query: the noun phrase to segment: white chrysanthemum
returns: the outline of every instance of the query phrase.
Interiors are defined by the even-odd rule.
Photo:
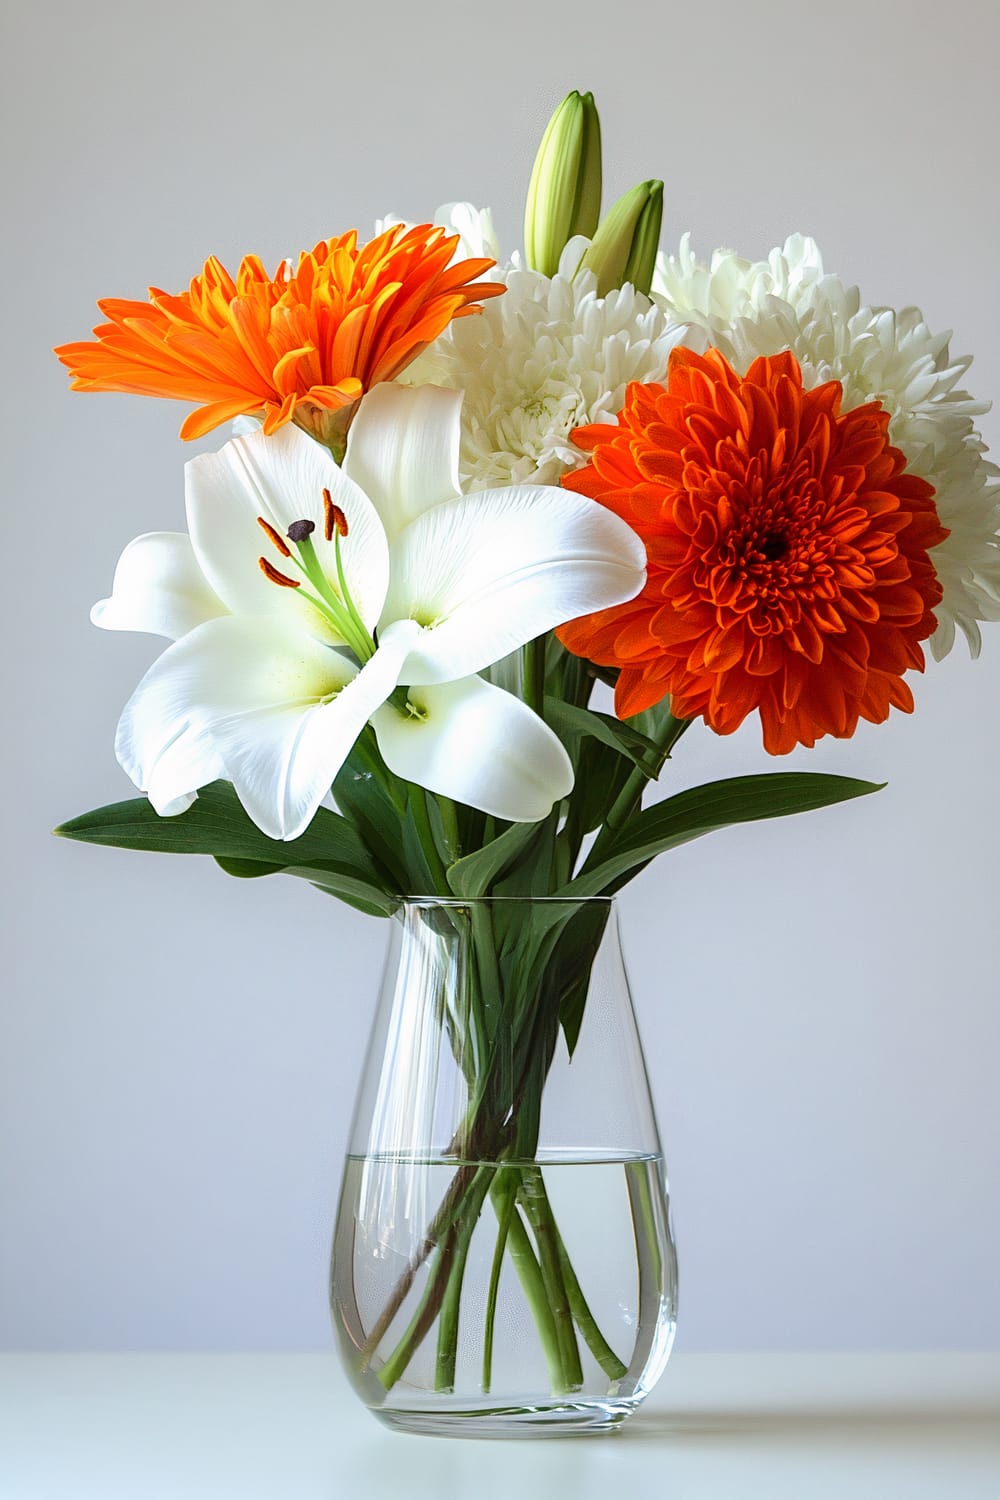
[[[831,379],[843,384],[845,410],[878,398],[890,415],[890,439],[906,456],[909,469],[933,484],[938,515],[951,534],[931,553],[944,593],[930,647],[938,659],[952,648],[957,624],[977,656],[981,643],[978,621],[1000,619],[1000,470],[984,458],[985,448],[972,420],[989,408],[977,402],[958,384],[972,360],[949,355],[949,334],[933,335],[917,309],[894,310],[861,305],[859,293],[825,272],[815,242],[797,234],[762,262],[749,262],[726,250],[717,251],[709,264],[697,261],[685,236],[676,257],[659,257],[652,295],[672,321],[684,322],[721,351],[742,375],[756,357],[790,350],[799,361],[807,389]]]
[[[600,299],[594,273],[578,269],[588,241],[577,237],[566,247],[554,278],[522,268],[516,258],[494,274],[507,285],[507,294],[487,302],[481,314],[456,320],[405,373],[407,383],[433,383],[464,391],[460,466],[463,489],[472,491],[524,482],[555,484],[562,474],[585,463],[587,457],[569,441],[574,428],[594,422],[612,422],[623,404],[628,383],[665,379],[669,351],[686,336],[648,299],[629,285]],[[463,255],[497,254],[490,218],[465,203],[439,210],[435,220],[463,234]]]

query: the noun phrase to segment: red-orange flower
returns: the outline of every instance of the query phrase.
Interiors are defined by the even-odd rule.
[[[495,263],[487,259],[470,259],[449,265],[459,237],[425,224],[414,228],[395,226],[360,248],[354,230],[301,254],[294,269],[286,261],[271,278],[257,257],[245,256],[234,279],[213,256],[186,291],[174,296],[151,287],[148,302],[107,300],[97,304],[110,321],[95,328],[96,341],[67,344],[54,351],[74,376],[72,389],[115,391],[175,398],[200,403],[181,428],[181,437],[194,439],[240,414],[261,415],[268,433],[291,420],[333,446],[341,445],[353,407],[367,388],[398,375],[455,317],[480,310],[476,303],[504,291],[503,285],[473,281]]]
[[[717,732],[730,733],[755,709],[760,711],[765,749],[778,755],[827,735],[850,736],[861,718],[881,723],[892,705],[910,712],[914,701],[902,673],[923,668],[921,642],[935,629],[934,608],[943,594],[927,552],[949,534],[939,523],[930,484],[905,470],[905,458],[888,440],[889,417],[875,401],[842,413],[839,381],[804,391],[800,366],[790,353],[758,359],[741,379],[716,349],[703,356],[679,349],[671,354],[667,386],[632,384],[618,423],[578,429],[574,440],[593,455],[588,465],[562,482],[606,505],[633,526],[648,547],[648,584],[633,601],[565,625],[558,635],[571,652],[620,669],[615,705],[620,716],[635,714],[670,694],[672,711],[680,717],[703,716]]]

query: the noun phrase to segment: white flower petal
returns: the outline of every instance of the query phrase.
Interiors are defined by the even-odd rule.
[[[231,780],[248,815],[271,838],[290,840],[306,828],[364,724],[395,687],[410,639],[403,629],[360,670],[330,647],[278,617],[237,619],[229,617],[206,623],[167,650],[144,677],[121,717],[116,747],[120,763],[162,814],[182,810],[190,793],[219,776]]]
[[[225,606],[207,583],[198,565],[188,536],[183,533],[157,532],[137,536],[123,551],[116,567],[111,597],[97,602],[91,610],[91,622],[104,629],[138,631],[177,639],[204,622],[226,613]]]
[[[221,756],[208,737],[186,722],[176,737],[162,745],[149,771],[145,787],[134,777],[141,790],[145,790],[149,800],[156,812],[163,817],[176,816],[187,810],[196,799],[198,789],[225,777],[226,771]],[[119,748],[119,760],[128,768]]]
[[[408,689],[408,697],[420,716],[405,713],[388,703],[375,714],[373,722],[382,756],[391,771],[427,789],[511,822],[533,822],[545,817],[555,802],[568,795],[574,783],[570,760],[558,737],[521,701],[475,676],[439,686]]]
[[[370,390],[362,400],[350,428],[343,470],[372,501],[390,538],[423,511],[459,494],[458,460],[460,444],[462,393],[429,385],[415,388],[383,382]]]
[[[263,425],[260,419],[247,414],[242,414],[234,419],[230,426],[230,433],[233,438],[241,437],[259,431]]]
[[[454,259],[487,258],[500,261],[501,253],[490,208],[480,209],[468,201],[456,201],[441,205],[436,209],[433,222],[460,236]],[[486,275],[485,279],[499,279],[495,271]]]
[[[327,580],[339,593],[334,544],[325,540],[323,489],[327,489],[348,522],[348,533],[341,544],[344,573],[352,596],[369,630],[379,617],[387,584],[388,556],[384,529],[368,497],[339,468],[328,451],[291,423],[269,437],[258,431],[230,441],[220,451],[201,455],[185,465],[187,514],[193,548],[207,580],[234,613],[259,615],[287,608],[292,591],[278,588],[264,577],[257,560],[262,555],[287,576],[302,578],[293,563],[280,555],[256,521],[260,516],[284,538],[291,523],[305,518],[315,524],[312,540]]]
[[[622,520],[589,498],[557,488],[520,486],[461,498],[425,512],[391,543],[391,582],[382,621],[414,619],[425,628],[404,666],[402,680],[407,683],[440,683],[475,674],[558,624],[632,599],[645,582],[645,551],[642,542]]]
[[[463,492],[521,483],[553,484],[566,472],[584,465],[588,455],[571,442],[572,431],[581,425],[612,421],[623,405],[628,383],[665,380],[670,350],[687,337],[685,329],[671,324],[663,310],[629,285],[598,298],[595,274],[578,267],[590,241],[576,236],[565,246],[557,275],[551,278],[513,263],[491,274],[506,284],[506,295],[488,301],[477,317],[456,319],[405,372],[408,384],[429,382],[464,392],[460,465]],[[460,205],[466,223],[475,211]]]

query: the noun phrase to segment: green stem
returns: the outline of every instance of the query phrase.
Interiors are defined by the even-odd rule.
[[[603,1336],[585,1298],[561,1237],[557,1232],[557,1246],[560,1264],[570,1306],[576,1324],[596,1361],[611,1380],[619,1380],[627,1374],[627,1367],[615,1354]]]
[[[386,1390],[390,1389],[402,1375],[416,1350],[430,1328],[441,1304],[445,1288],[442,1283],[449,1266],[455,1235],[453,1226],[440,1246],[422,1297],[408,1327],[394,1350],[378,1373],[377,1378]]]
[[[484,1199],[496,1170],[495,1166],[485,1164],[479,1168],[461,1199],[458,1210],[441,1244],[425,1290],[415,1313],[403,1336],[378,1373],[379,1382],[388,1390],[398,1381],[441,1310],[450,1290],[456,1267],[458,1271],[458,1284],[454,1296],[453,1326],[457,1337],[457,1306],[468,1245],[482,1209]],[[454,1378],[454,1367],[452,1363],[452,1385]]]
[[[451,895],[444,864],[434,834],[430,816],[428,795],[423,788],[410,783],[410,804],[419,841],[436,887],[435,894],[446,897]]]
[[[461,856],[462,852],[457,809],[453,800],[440,794],[436,800],[441,813],[444,836],[449,863],[457,861]]]
[[[407,1297],[419,1270],[447,1233],[475,1174],[475,1169],[465,1163],[456,1173],[419,1249],[415,1252],[370,1333],[362,1350],[363,1367],[367,1368],[377,1349]]]
[[[472,926],[477,975],[479,979],[477,1020],[482,1029],[483,1041],[492,1041],[500,1022],[502,1003],[501,983],[496,948],[496,935],[493,926],[491,908],[478,903],[472,907]],[[477,1076],[480,1082],[485,1082],[484,1070],[479,1070]]]
[[[641,804],[643,794],[649,782],[657,779],[672,749],[691,721],[668,714],[664,732],[657,745],[658,753],[655,763],[635,766],[605,819],[604,824],[587,860],[588,866],[592,863],[597,852],[602,851],[634,813]]]
[[[544,720],[545,677],[546,673],[546,636],[540,636],[527,644],[524,648],[524,690],[525,702]]]
[[[524,1166],[521,1173],[522,1187],[520,1199],[534,1234],[547,1302],[554,1318],[557,1344],[568,1390],[579,1389],[583,1383],[583,1372],[570,1308],[558,1253],[558,1235],[541,1172],[537,1166]]]
[[[549,1372],[550,1383],[553,1393],[564,1393],[570,1388],[565,1371],[553,1311],[548,1300],[544,1279],[520,1214],[515,1207],[510,1221],[508,1241],[509,1254],[518,1276],[536,1326]]]
[[[464,1226],[459,1231],[454,1249],[454,1258],[448,1277],[448,1282],[441,1305],[441,1316],[438,1320],[438,1358],[435,1365],[435,1391],[454,1391],[454,1366],[459,1355],[459,1313],[462,1302],[462,1284],[465,1279],[465,1264],[469,1257],[469,1244],[475,1224],[475,1217],[467,1233]]]
[[[487,1300],[483,1349],[482,1386],[483,1393],[489,1393],[491,1386],[495,1319],[501,1272],[516,1201],[517,1177],[515,1172],[502,1173],[502,1181],[495,1182],[491,1191],[491,1197],[498,1221],[498,1234],[492,1262]]]

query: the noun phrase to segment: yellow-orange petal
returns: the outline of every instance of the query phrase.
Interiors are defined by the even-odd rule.
[[[149,303],[107,298],[98,305],[108,321],[95,327],[93,340],[60,345],[55,352],[72,376],[72,389],[120,391],[186,400],[199,405],[182,426],[182,437],[198,437],[235,415],[265,412],[266,431],[296,419],[313,430],[307,412],[342,411],[336,439],[360,395],[378,381],[395,378],[455,317],[478,309],[483,299],[503,293],[503,285],[475,280],[494,264],[482,258],[451,263],[459,238],[433,226],[395,226],[361,247],[355,231],[323,241],[269,276],[257,256],[244,257],[235,278],[213,256],[184,292],[172,294],[150,287]]]

